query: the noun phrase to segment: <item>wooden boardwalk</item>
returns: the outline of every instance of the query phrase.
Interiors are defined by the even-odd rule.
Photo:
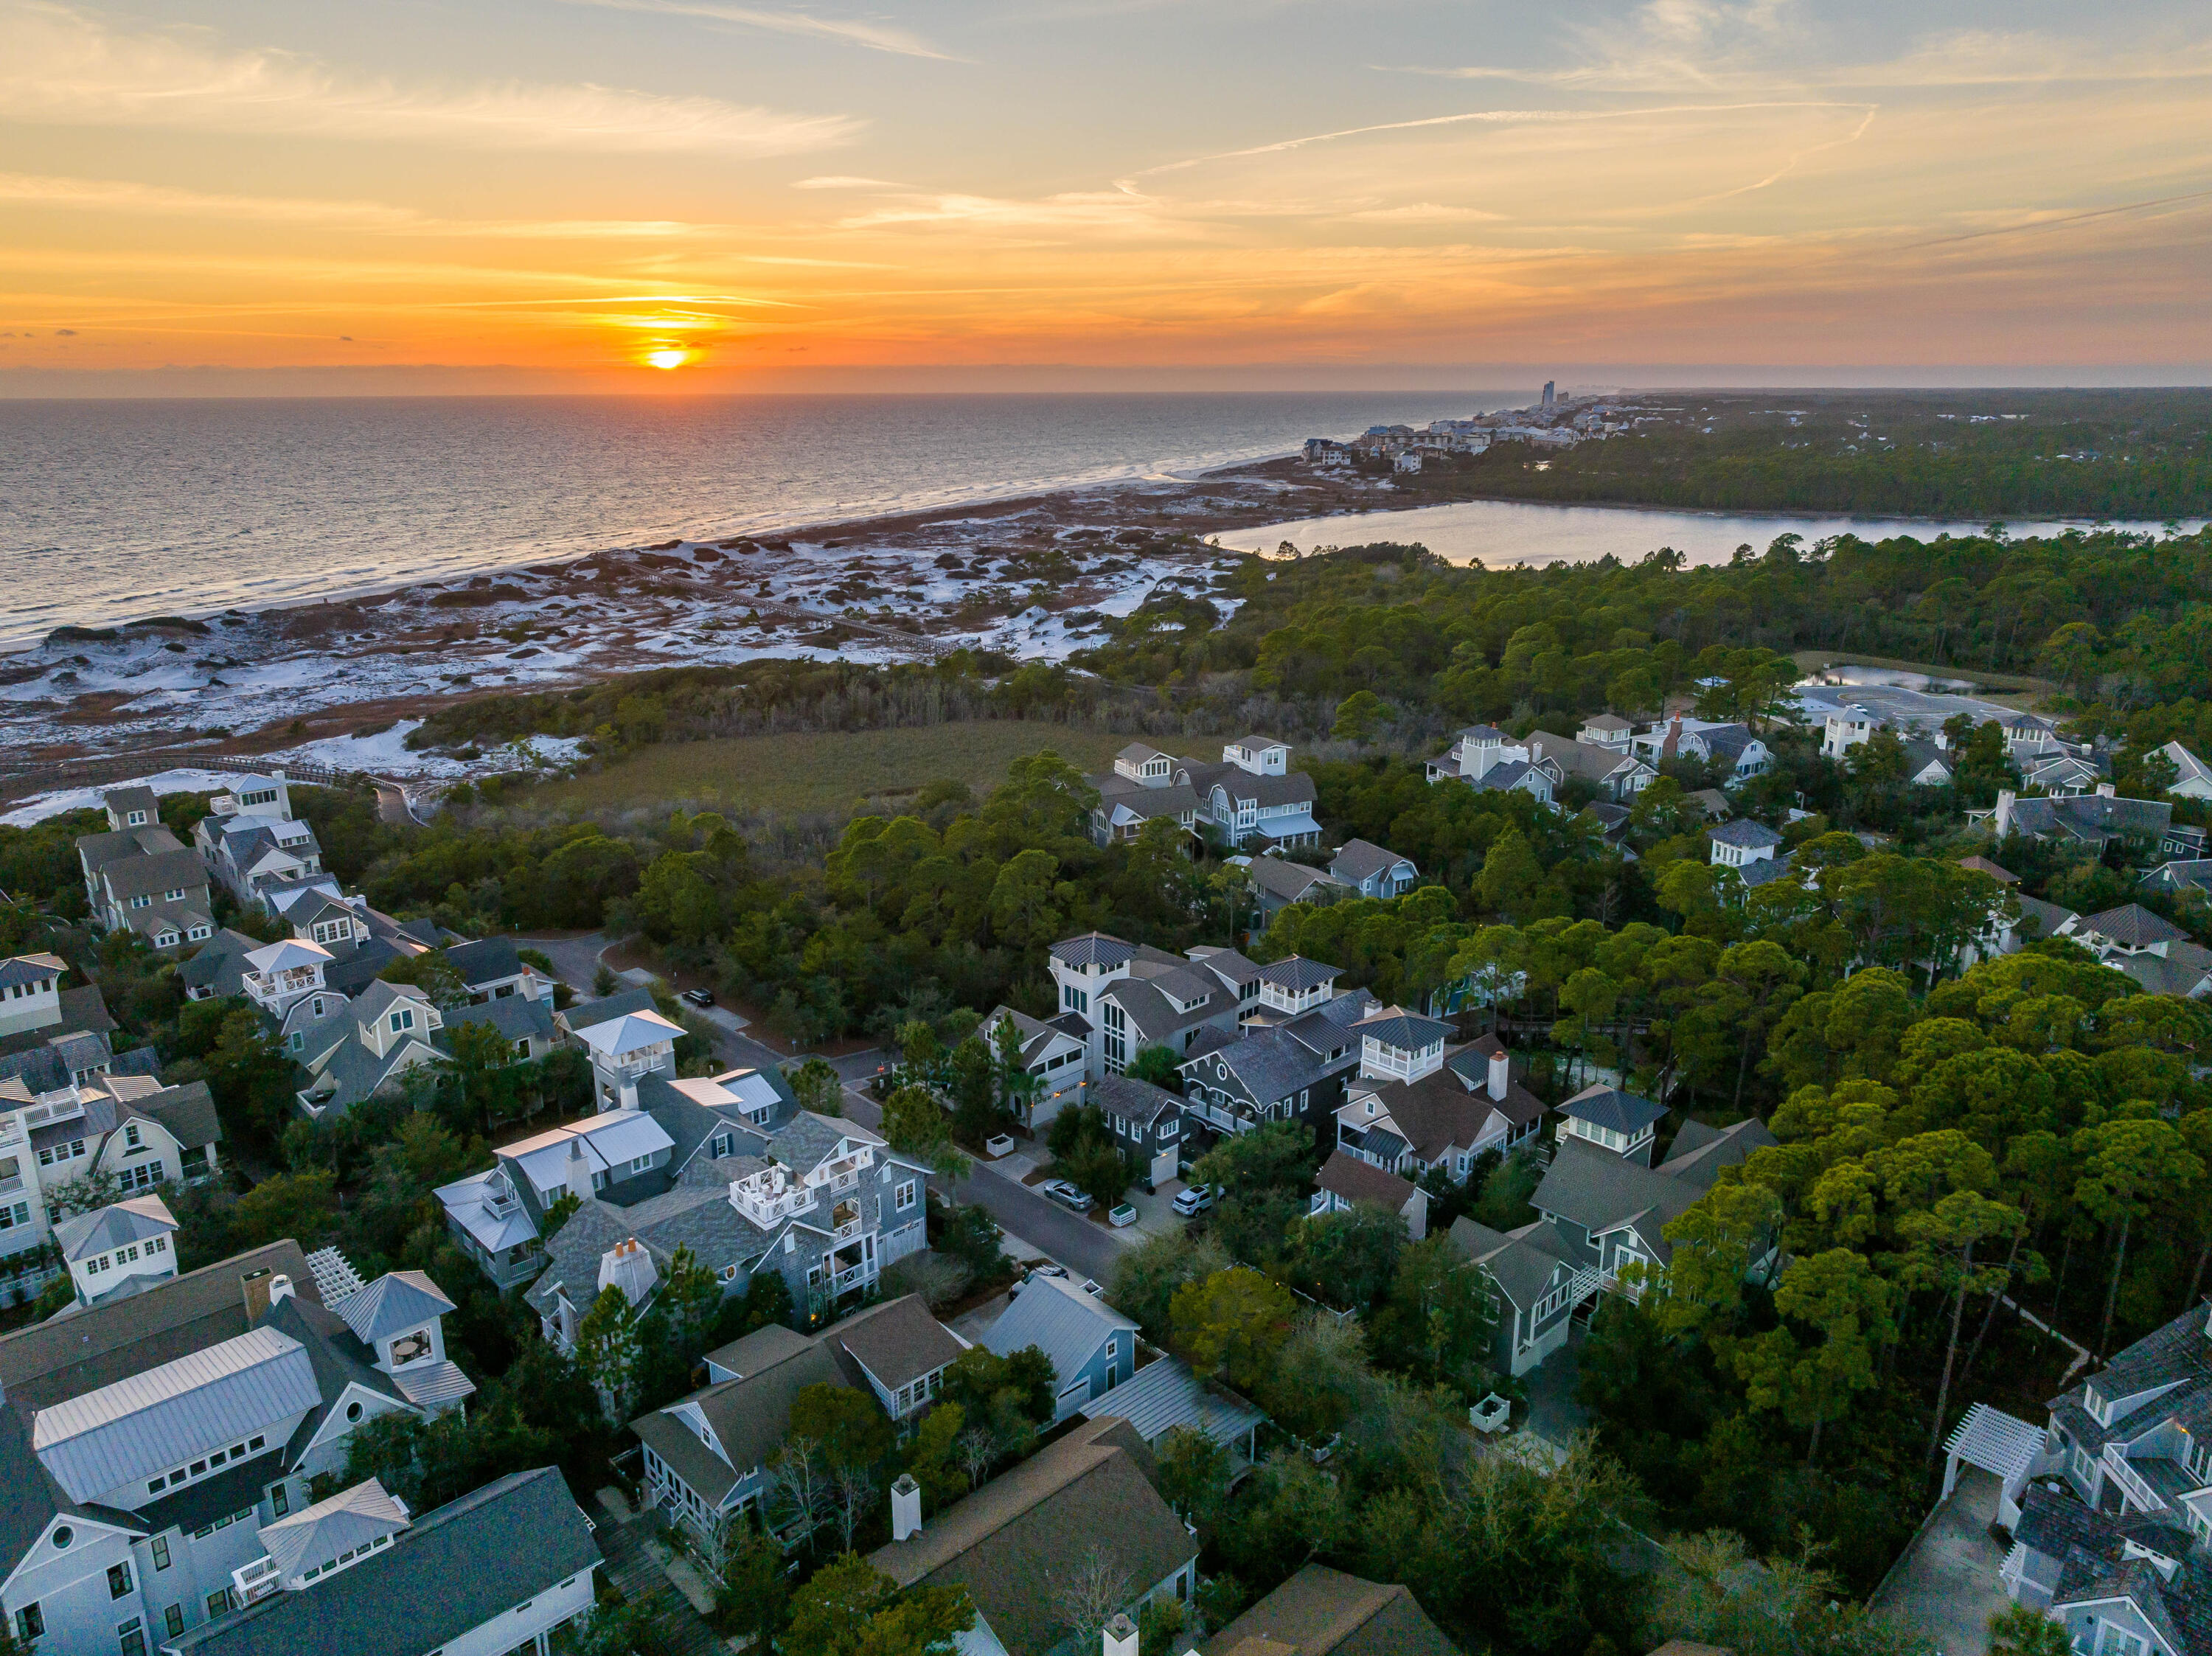
[[[729,1656],[731,1647],[714,1632],[686,1598],[674,1587],[646,1543],[652,1520],[647,1516],[619,1522],[602,1518],[595,1535],[605,1557],[606,1578],[629,1604],[645,1610],[659,1640],[659,1648],[673,1656]]]

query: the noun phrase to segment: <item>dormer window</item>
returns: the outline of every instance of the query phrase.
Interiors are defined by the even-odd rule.
[[[400,1033],[412,1028],[414,1025],[414,1015],[411,1009],[394,1010],[389,1016],[388,1027],[391,1033]]]

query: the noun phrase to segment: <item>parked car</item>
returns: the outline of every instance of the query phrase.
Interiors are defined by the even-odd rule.
[[[1175,1212],[1186,1217],[1193,1216],[1215,1204],[1221,1193],[1221,1186],[1210,1185],[1189,1186],[1175,1195],[1171,1204]]]
[[[1051,1180],[1045,1182],[1039,1187],[1046,1197],[1076,1212],[1087,1213],[1092,1205],[1092,1198],[1078,1186],[1065,1180]]]
[[[1139,1212],[1133,1204],[1125,1202],[1110,1208],[1106,1216],[1108,1223],[1115,1228],[1125,1228],[1138,1222]]]
[[[682,992],[681,998],[696,1008],[712,1008],[715,1004],[714,995],[710,991],[702,988],[696,988]]]
[[[1066,1280],[1070,1274],[1066,1268],[1055,1263],[1048,1262],[1036,1265],[1026,1275],[1050,1277]]]

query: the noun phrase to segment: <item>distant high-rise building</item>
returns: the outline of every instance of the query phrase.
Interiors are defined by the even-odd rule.
[[[1543,388],[1542,397],[1542,406],[1547,409],[1553,408],[1555,402],[1555,382],[1547,381]]]

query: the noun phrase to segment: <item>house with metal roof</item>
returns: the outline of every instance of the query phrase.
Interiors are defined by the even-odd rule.
[[[1179,1429],[1200,1433],[1230,1452],[1231,1485],[1249,1473],[1256,1461],[1256,1429],[1267,1417],[1263,1410],[1218,1381],[1202,1381],[1181,1358],[1162,1355],[1146,1364],[1108,1394],[1083,1405],[1079,1412],[1092,1422],[1109,1416],[1126,1419],[1156,1453],[1170,1433]]]
[[[593,1002],[578,1004],[554,1016],[558,1036],[583,1051],[592,1070],[595,1096],[601,1109],[636,1108],[640,1080],[653,1073],[672,1079],[676,1075],[675,1043],[685,1034],[680,1026],[659,1012],[651,988],[641,986]]]
[[[1133,1611],[1154,1598],[1188,1602],[1195,1586],[1198,1544],[1154,1487],[1152,1455],[1134,1427],[1124,1419],[1108,1415],[1076,1427],[1033,1455],[923,1521],[918,1492],[909,1480],[892,1491],[892,1541],[869,1556],[869,1562],[905,1588],[921,1585],[965,1588],[976,1611],[976,1626],[963,1638],[969,1649],[1018,1656],[1048,1656],[1064,1648],[1071,1630],[1060,1607],[1060,1592],[1086,1565],[1127,1585],[1121,1610]]]
[[[1428,1617],[1406,1586],[1372,1582],[1316,1564],[1309,1564],[1213,1635],[1205,1647],[1207,1656],[1461,1656],[1457,1649]]]
[[[596,1599],[594,1573],[603,1561],[592,1529],[557,1468],[545,1467],[505,1476],[427,1513],[415,1515],[373,1479],[264,1526],[259,1536],[266,1550],[239,1568],[230,1591],[236,1605],[203,1626],[155,1633],[163,1656],[296,1656],[300,1652],[434,1652],[538,1656],[565,1647],[556,1640],[590,1615]]]
[[[1137,1324],[1068,1279],[1036,1274],[1023,1283],[1005,1310],[983,1336],[984,1345],[1001,1357],[1034,1345],[1051,1361],[1057,1381],[1054,1421],[1065,1420],[1131,1377],[1135,1370]]]
[[[772,1324],[706,1355],[707,1386],[630,1422],[642,1446],[650,1504],[701,1534],[748,1512],[773,1530],[782,1515],[774,1511],[775,1457],[789,1438],[791,1405],[810,1386],[836,1386],[871,1393],[895,1422],[915,1416],[940,1392],[944,1373],[969,1344],[934,1319],[919,1296],[908,1295],[867,1307],[811,1336]],[[787,1545],[805,1538],[787,1526],[781,1532]]]
[[[1097,932],[1057,943],[1049,949],[1047,961],[1058,989],[1063,1028],[1076,1033],[1064,1016],[1072,1012],[1082,1025],[1087,1079],[1095,1082],[1109,1073],[1120,1073],[1146,1046],[1164,1046],[1181,1054],[1208,1028],[1234,1029],[1243,1002],[1231,977],[1209,967],[1204,959],[1191,959]]]
[[[1383,899],[1395,898],[1412,889],[1419,881],[1419,869],[1413,860],[1363,839],[1353,838],[1339,849],[1332,858],[1328,871],[1335,878],[1353,888],[1362,896]]]
[[[259,1530],[307,1506],[310,1482],[343,1465],[349,1435],[364,1421],[394,1410],[427,1416],[460,1406],[473,1387],[444,1356],[440,1319],[453,1307],[423,1277],[380,1278],[328,1308],[297,1245],[286,1240],[182,1276],[136,1276],[134,1293],[109,1295],[0,1338],[0,1607],[21,1635],[68,1651],[138,1647],[183,1635],[229,1612],[238,1590],[234,1572],[264,1553]],[[133,1223],[103,1218],[80,1230],[115,1247]]]

